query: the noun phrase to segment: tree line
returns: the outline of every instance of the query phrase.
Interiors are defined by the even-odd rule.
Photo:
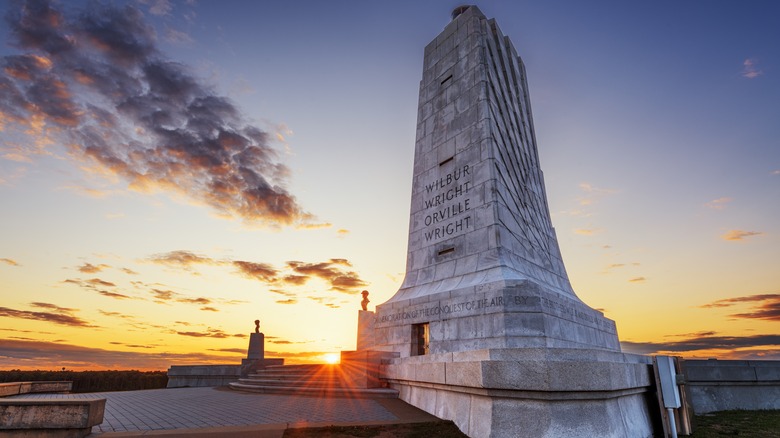
[[[0,383],[11,382],[36,381],[73,381],[72,392],[77,393],[113,391],[123,391],[166,388],[168,379],[166,371],[139,371],[135,370],[117,371],[51,371],[37,370],[31,371],[11,370],[9,371],[0,371]]]

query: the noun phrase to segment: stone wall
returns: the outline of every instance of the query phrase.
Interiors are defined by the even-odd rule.
[[[687,388],[690,395],[695,414],[703,414],[711,412],[729,410],[749,410],[780,409],[780,361],[761,361],[715,360],[685,360],[684,364]]]

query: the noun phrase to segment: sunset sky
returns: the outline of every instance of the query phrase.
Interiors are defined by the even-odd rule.
[[[402,282],[405,264],[418,93],[424,46],[447,25],[456,1],[272,1],[142,0],[95,2],[2,1],[0,64],[0,369],[166,369],[170,364],[239,363],[257,318],[266,337],[266,356],[321,363],[327,353],[354,349],[361,289],[370,290],[370,309],[392,297]],[[553,221],[572,285],[582,300],[616,321],[624,351],[648,354],[660,352],[688,357],[780,359],[780,3],[775,1],[539,2],[506,0],[477,3],[511,39],[526,64],[540,157]]]

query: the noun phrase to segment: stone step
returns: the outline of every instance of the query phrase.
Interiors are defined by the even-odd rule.
[[[276,380],[248,378],[246,379],[239,379],[239,383],[256,386],[274,386],[297,387],[324,388],[329,388],[346,387],[346,384],[342,381],[322,381],[312,380],[298,381]]]
[[[249,385],[239,382],[235,382],[230,384],[231,389],[242,391],[272,394],[299,395],[304,396],[342,398],[398,398],[398,391],[390,388],[372,388],[368,389],[360,388],[313,388],[294,386],[261,386]]]
[[[259,374],[250,374],[244,378],[253,379],[257,379],[272,380],[294,382],[320,381],[325,382],[335,382],[345,380],[341,377],[331,376],[270,376]]]
[[[311,377],[325,377],[340,378],[344,374],[339,372],[327,373],[308,373],[290,372],[290,373],[278,371],[272,371],[274,372],[259,370],[252,373],[252,375],[264,376],[271,377],[286,377],[301,378],[303,379]]]

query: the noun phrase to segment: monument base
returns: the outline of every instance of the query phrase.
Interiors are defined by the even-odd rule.
[[[393,301],[378,305],[373,324],[369,323],[370,314],[361,314],[358,339],[367,338],[374,341],[372,349],[398,352],[403,357],[420,354],[414,346],[415,338],[414,325],[427,325],[429,332],[428,352],[433,354],[484,349],[548,348],[593,349],[620,352],[620,346],[614,322],[574,297],[565,296],[531,280],[493,280],[477,286],[471,286],[424,295],[416,298]],[[369,333],[360,332],[368,327],[372,327]]]
[[[397,358],[382,366],[382,374],[391,388],[398,390],[401,399],[440,418],[451,420],[465,433],[473,438],[488,437],[652,437],[654,420],[650,416],[653,396],[651,359],[647,357],[600,350],[576,349],[519,348],[515,349],[491,349]]]

